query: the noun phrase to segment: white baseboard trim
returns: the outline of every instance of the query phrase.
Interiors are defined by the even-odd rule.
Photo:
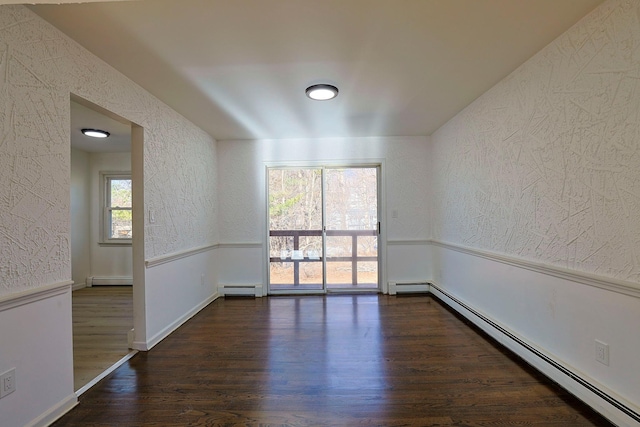
[[[104,277],[96,276],[91,276],[86,278],[86,287],[99,286],[123,286],[132,285],[133,281],[132,277],[128,276],[102,276]]]
[[[127,332],[127,338],[128,348],[133,348],[133,344],[135,336],[135,329],[133,328]]]
[[[86,282],[81,282],[83,283],[74,283],[72,286],[72,291],[76,291],[87,287]]]
[[[218,294],[221,296],[246,296],[263,297],[263,288],[262,284],[220,284],[218,287]]]
[[[510,330],[455,296],[444,290],[432,282],[430,286],[430,293],[474,324],[496,340],[502,345],[539,371],[618,426],[640,426],[640,408],[629,402],[593,379],[586,376],[578,370],[530,343]]]
[[[190,319],[196,314],[221,296],[217,293],[215,293],[176,320],[145,342],[143,341],[133,341],[132,348],[139,351],[149,351],[156,345]]]
[[[45,427],[49,426],[72,409],[79,403],[75,393],[70,395],[66,398],[26,425],[26,427]]]

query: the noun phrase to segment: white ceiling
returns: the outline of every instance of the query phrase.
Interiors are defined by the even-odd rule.
[[[71,147],[84,151],[91,152],[129,152],[131,149],[131,124],[125,124],[115,120],[101,113],[72,101],[70,113],[71,117]],[[109,137],[104,139],[88,137],[80,131],[85,128],[103,130],[110,133]]]
[[[30,6],[34,11],[218,139],[291,138],[346,136],[395,136],[428,135],[596,7],[601,0],[161,0],[145,0],[79,4]],[[305,97],[304,90],[309,84],[328,82],[340,87],[340,95],[332,101],[314,102]]]

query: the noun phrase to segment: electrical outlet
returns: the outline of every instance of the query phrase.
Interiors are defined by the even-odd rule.
[[[14,368],[0,375],[0,398],[2,398],[16,390],[15,375],[15,368]]]
[[[204,286],[205,282],[205,275],[203,274],[201,274],[201,278],[200,282],[201,286]]]
[[[595,360],[605,365],[609,366],[609,345],[605,343],[595,339]]]

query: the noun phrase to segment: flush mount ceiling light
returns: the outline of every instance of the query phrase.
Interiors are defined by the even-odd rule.
[[[82,133],[87,136],[97,138],[106,138],[110,136],[109,132],[97,129],[90,129],[86,128],[81,130]]]
[[[326,84],[318,84],[310,86],[305,90],[306,94],[310,99],[317,100],[321,101],[328,100],[335,98],[338,94],[338,88],[332,85]]]

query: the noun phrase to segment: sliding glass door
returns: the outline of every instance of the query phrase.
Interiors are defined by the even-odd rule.
[[[268,169],[269,189],[269,277],[271,290],[324,290],[323,269],[323,234],[322,225],[323,221],[322,202],[322,169]]]
[[[326,289],[378,289],[378,209],[377,168],[346,168],[344,169],[325,169],[325,199],[326,219],[325,223],[326,263]]]
[[[378,167],[343,168],[268,168],[269,228],[269,292],[318,292],[346,290],[375,290],[379,288],[378,260]]]

